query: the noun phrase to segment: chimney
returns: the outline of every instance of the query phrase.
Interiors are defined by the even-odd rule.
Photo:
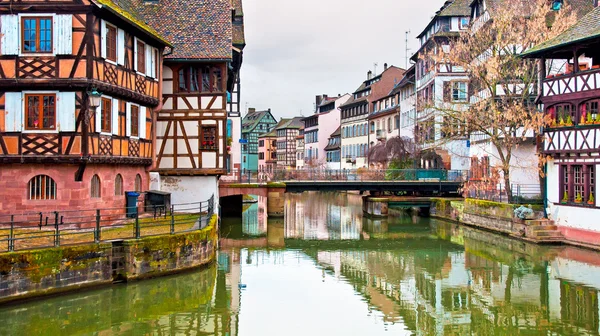
[[[268,112],[270,113],[271,112],[271,108],[268,108]]]
[[[600,0],[594,0],[594,7],[598,7],[600,4]]]
[[[323,99],[324,98],[320,95],[316,95],[315,100],[315,108],[319,108],[318,107],[322,101]]]
[[[327,94],[323,94],[323,101],[327,100],[328,99],[328,95]]]
[[[388,64],[386,63],[384,63],[384,71],[387,70],[388,66]]]
[[[367,73],[367,80],[370,80],[372,77],[372,71],[369,70]]]
[[[249,108],[248,111],[248,113],[252,113],[256,112],[256,109],[254,108]]]

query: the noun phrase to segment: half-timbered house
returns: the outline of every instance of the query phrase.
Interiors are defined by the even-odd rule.
[[[157,1],[133,0],[129,1],[146,21],[173,44],[173,48],[165,55],[162,70],[162,99],[156,118],[156,139],[157,157],[153,177],[162,191],[171,192],[173,203],[195,202],[208,199],[213,195],[218,196],[218,179],[227,173],[227,103],[234,86],[241,61],[241,51],[233,46],[233,20],[238,16],[234,7],[237,1],[221,0],[187,1],[183,0]]]
[[[545,140],[543,152],[548,158],[546,166],[546,197],[548,216],[556,223],[566,239],[574,241],[597,245],[600,238],[600,225],[593,219],[600,215],[600,202],[597,191],[596,175],[600,168],[600,32],[597,25],[600,20],[600,8],[596,1],[594,9],[562,34],[526,52],[525,57],[539,58],[543,76],[541,101],[547,114],[552,121],[549,127],[545,129]],[[565,65],[559,69],[547,65],[557,63]]]
[[[151,167],[153,155],[153,111],[159,104],[160,90],[159,83],[163,50],[170,45],[159,33],[126,8],[111,0],[96,0],[52,1],[27,0],[23,1],[0,1],[0,200],[0,214],[7,213],[100,207],[105,208],[117,207],[124,209],[124,191],[145,191],[148,187],[147,169]]]

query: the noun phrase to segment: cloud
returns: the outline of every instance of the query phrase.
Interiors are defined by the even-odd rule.
[[[300,1],[284,0],[244,0],[244,15],[247,45],[244,51],[244,63],[242,67],[242,108],[253,107],[260,109],[270,108],[276,117],[290,117],[302,114],[307,115],[313,112],[314,96],[320,94],[336,95],[354,91],[366,77],[366,72],[374,69],[374,62],[378,63],[377,71],[382,72],[384,63],[405,67],[405,31],[410,30],[409,45],[412,54],[419,47],[415,36],[423,30],[433,15],[443,4],[444,0],[426,0],[422,1],[404,0],[307,0]]]

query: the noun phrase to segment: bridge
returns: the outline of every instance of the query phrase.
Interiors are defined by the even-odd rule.
[[[241,209],[242,195],[252,194],[267,197],[267,211],[270,216],[283,216],[283,193],[288,192],[321,191],[349,191],[368,192],[370,196],[377,197],[387,192],[397,195],[419,196],[454,197],[460,196],[459,191],[462,185],[467,179],[468,175],[466,171],[411,169],[379,169],[375,170],[359,169],[357,170],[283,170],[268,174],[259,175],[254,178],[250,175],[236,182],[220,182],[219,187],[219,195],[225,202],[219,202],[229,214],[236,213]],[[372,215],[386,215],[389,199],[373,198],[365,197],[365,212]],[[422,199],[417,203],[409,201],[392,201],[391,205],[402,206],[428,207],[427,201]]]

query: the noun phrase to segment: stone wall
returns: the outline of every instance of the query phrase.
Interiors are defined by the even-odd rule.
[[[159,276],[198,267],[214,261],[217,242],[217,216],[213,215],[205,229],[170,235],[165,235],[107,243],[89,244],[5,253],[0,253],[0,303],[16,300],[75,290],[85,287],[111,284],[114,280],[123,280],[127,281]]]
[[[18,298],[25,298],[61,292],[94,285],[109,284],[113,281],[111,265],[112,247],[111,243],[101,243],[77,246],[63,247],[0,254],[0,303]]]
[[[124,270],[118,275],[128,280],[133,280],[162,275],[197,267],[209,263],[214,260],[217,242],[217,216],[213,215],[207,227],[202,230],[178,234],[143,238],[136,240],[123,241],[123,251],[125,259]]]

